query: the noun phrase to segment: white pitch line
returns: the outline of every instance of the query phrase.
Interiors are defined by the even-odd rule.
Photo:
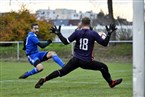
[[[50,80],[52,81],[48,81],[48,83],[60,83],[73,84],[85,84],[96,85],[100,82],[94,82],[96,81],[92,82],[87,82],[79,81],[81,82],[75,81],[63,81],[65,80],[61,81],[56,81]],[[19,83],[26,83],[35,82],[35,83],[39,80],[2,80],[1,82],[0,80],[1,85],[3,83],[9,83],[7,82],[13,83],[13,82],[17,83],[21,82]],[[128,82],[124,82],[125,83],[123,84],[130,85],[132,84]]]
[[[68,82],[70,81],[66,81],[62,80],[64,81],[49,81],[49,83],[64,83],[77,84],[97,84],[97,82],[82,82],[74,81]],[[37,82],[39,80],[4,80],[0,81],[0,83],[2,83],[13,82],[11,83],[15,82],[21,82],[19,83],[23,82],[21,83],[30,82]]]

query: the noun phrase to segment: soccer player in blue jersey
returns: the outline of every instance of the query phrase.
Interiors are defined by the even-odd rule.
[[[107,82],[111,88],[112,88],[121,83],[123,79],[121,78],[116,80],[112,80],[111,76],[108,69],[107,65],[101,62],[95,61],[93,58],[92,54],[94,46],[95,41],[104,46],[107,46],[109,42],[111,34],[117,29],[115,24],[110,24],[108,28],[108,26],[106,26],[106,29],[108,33],[105,39],[102,39],[99,35],[98,33],[93,30],[90,29],[90,20],[88,17],[84,17],[82,20],[82,28],[79,30],[75,30],[67,39],[61,35],[60,29],[61,25],[58,30],[55,25],[52,29],[52,33],[53,32],[58,35],[58,36],[62,42],[66,45],[74,41],[76,41],[74,49],[74,53],[73,58],[70,59],[68,63],[64,66],[65,67],[59,70],[56,70],[44,78],[42,78],[36,83],[35,88],[39,88],[47,81],[51,80],[51,79],[64,76],[74,70],[78,68],[79,67],[88,70],[97,70],[101,72],[103,77]]]
[[[25,73],[21,76],[20,75],[19,79],[24,79],[32,75],[42,71],[43,69],[43,67],[42,62],[47,60],[51,58],[56,62],[59,66],[64,67],[64,63],[63,62],[57,55],[54,51],[40,51],[38,50],[38,46],[42,48],[44,48],[50,44],[51,43],[53,42],[50,40],[45,41],[47,42],[40,42],[37,36],[39,32],[39,25],[36,23],[35,23],[31,25],[31,30],[28,34],[24,42],[24,46],[23,50],[27,51],[26,52],[26,54],[28,58],[28,60],[34,67],[33,69]]]

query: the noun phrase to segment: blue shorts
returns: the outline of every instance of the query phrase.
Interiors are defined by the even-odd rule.
[[[44,52],[40,52],[33,54],[32,54],[28,56],[28,60],[34,67],[34,63],[39,60],[41,62],[45,61],[47,59],[44,58],[45,56],[48,52],[42,51]]]

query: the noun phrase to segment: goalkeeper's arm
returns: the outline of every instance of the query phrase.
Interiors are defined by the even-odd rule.
[[[110,24],[108,28],[108,26],[105,26],[108,33],[106,38],[104,38],[106,39],[99,44],[102,44],[103,46],[107,46],[109,42],[111,34],[116,30],[117,30],[116,25],[114,24]]]
[[[106,38],[102,41],[100,43],[101,45],[106,46],[108,45],[110,38],[111,34],[107,34]]]
[[[63,43],[64,44],[66,45],[69,44],[69,43],[65,37],[61,34],[60,29],[61,31],[61,26],[59,26],[58,30],[57,28],[54,24],[53,28],[52,26],[51,29],[50,29],[52,33],[55,33]]]
[[[65,37],[59,32],[57,35],[59,38],[63,43],[64,44],[66,45],[69,44],[69,43]]]

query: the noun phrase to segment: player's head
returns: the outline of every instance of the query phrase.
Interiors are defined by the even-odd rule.
[[[90,26],[90,19],[88,17],[84,17],[83,19],[82,17],[82,26]]]
[[[31,31],[35,33],[36,34],[38,34],[39,30],[39,25],[37,23],[33,23],[32,25],[31,23]]]

